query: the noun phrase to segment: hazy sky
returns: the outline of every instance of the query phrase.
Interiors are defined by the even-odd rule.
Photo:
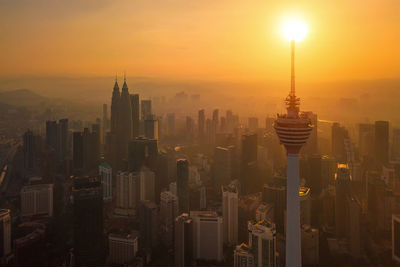
[[[309,26],[309,35],[297,47],[297,78],[306,81],[321,81],[390,78],[400,78],[400,0],[275,1],[196,0],[108,0],[0,0],[0,72],[2,76],[36,75],[43,76],[109,76],[117,72],[121,75],[125,69],[130,76],[215,80],[284,80],[289,78],[289,44],[280,34],[279,29],[282,19],[293,14],[304,19]]]

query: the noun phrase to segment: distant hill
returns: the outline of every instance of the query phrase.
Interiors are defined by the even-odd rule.
[[[0,102],[6,104],[16,106],[36,106],[44,103],[48,101],[48,99],[27,89],[18,89],[20,90],[16,90],[0,92]]]

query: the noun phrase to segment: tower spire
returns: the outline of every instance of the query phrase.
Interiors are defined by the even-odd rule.
[[[287,98],[286,97],[286,101],[288,116],[292,118],[296,118],[298,117],[299,109],[300,99],[296,97],[295,90],[295,40],[291,40],[291,85],[290,92]]]

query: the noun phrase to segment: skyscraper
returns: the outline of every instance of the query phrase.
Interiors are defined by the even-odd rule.
[[[198,111],[198,138],[200,142],[204,141],[205,131],[205,113],[204,109],[202,109]]]
[[[234,251],[234,267],[254,267],[254,255],[253,255],[249,246],[244,243],[241,244],[236,246],[235,250]]]
[[[132,117],[131,102],[127,84],[124,77],[124,83],[122,89],[120,100],[119,110],[118,123],[118,141],[119,155],[120,159],[126,159],[128,154],[128,145],[132,137]]]
[[[155,115],[149,115],[145,118],[144,123],[144,131],[145,137],[149,139],[153,139],[157,140],[159,139],[158,132],[159,132],[158,127],[158,121]]]
[[[116,176],[116,204],[115,213],[119,215],[128,216],[132,216],[137,214],[137,209],[139,204],[140,196],[140,174],[136,172],[137,173],[129,172],[131,173],[125,172],[118,172]]]
[[[294,53],[295,41],[291,40],[291,90],[286,100],[287,110],[287,114],[279,115],[275,122],[274,127],[281,143],[285,146],[287,153],[287,216],[286,239],[286,265],[292,267],[301,266],[301,249],[300,220],[299,185],[299,159],[298,155],[301,148],[306,142],[312,130],[311,122],[307,115],[299,112],[300,99],[296,97],[295,93],[294,64]]]
[[[222,186],[222,209],[224,228],[224,242],[232,245],[237,244],[238,240],[238,195],[237,188],[233,186]]]
[[[112,95],[111,108],[111,124],[110,129],[112,133],[117,134],[118,130],[119,118],[119,113],[120,99],[121,97],[117,80],[116,78]]]
[[[257,146],[257,134],[246,134],[242,136],[242,143],[241,166],[241,173],[240,177],[241,189],[241,194],[247,194],[253,192],[257,189],[257,184],[255,179],[257,171],[257,151],[258,153]]]
[[[216,188],[220,188],[223,185],[228,185],[232,179],[234,165],[232,167],[234,158],[233,147],[221,147],[219,146],[214,149],[214,159],[213,170],[214,184]]]
[[[164,244],[169,248],[173,248],[174,228],[175,219],[178,215],[178,200],[176,196],[172,192],[168,191],[163,191],[160,195],[160,216],[161,228],[163,239]]]
[[[359,124],[358,129],[359,131],[358,144],[360,156],[372,156],[374,152],[374,147],[375,137],[374,139],[375,132],[374,125],[365,123],[363,124]]]
[[[249,242],[249,246],[253,255],[254,259],[254,267],[276,267],[276,231],[275,226],[273,223],[266,221],[261,221],[257,222],[253,221],[248,221]],[[285,266],[290,266],[289,264]]]
[[[177,193],[179,204],[179,213],[188,213],[189,211],[189,189],[188,185],[189,179],[189,165],[187,160],[185,159],[178,159],[177,162]]]
[[[346,161],[345,143],[345,139],[349,138],[348,137],[348,133],[346,129],[338,123],[333,123],[332,128],[332,153],[337,160],[342,163]]]
[[[29,216],[40,215],[53,216],[53,184],[37,184],[35,185],[27,185],[22,188],[20,193],[21,197],[21,216],[25,217]]]
[[[144,120],[145,120],[147,116],[152,114],[152,109],[151,100],[141,100],[141,119]]]
[[[396,214],[393,214],[392,217],[392,259],[398,263],[400,263],[400,215]]]
[[[214,212],[208,211],[191,211],[189,216],[193,219],[193,223],[194,255],[195,259],[208,260],[223,261],[223,219]]]
[[[103,201],[111,201],[112,199],[112,168],[107,163],[103,163],[99,165],[99,175],[101,180],[103,195]]]
[[[377,161],[381,164],[383,164],[388,163],[389,151],[389,122],[387,121],[376,121],[375,124],[375,153]]]
[[[108,120],[109,122],[108,115],[108,108],[107,104],[103,104],[103,110],[102,127],[102,144],[105,144],[106,140],[106,135],[108,128]]]
[[[187,267],[192,266],[193,254],[193,221],[186,212],[175,218],[175,236],[174,240],[175,246],[174,245],[175,267]]]
[[[76,262],[76,266],[102,266],[104,263],[104,250],[103,227],[103,199],[100,181],[99,182],[98,177],[78,177],[74,179],[73,191],[74,215],[74,251]]]
[[[140,218],[140,243],[142,248],[147,253],[151,253],[151,250],[157,246],[158,244],[158,209],[157,205],[153,202],[146,200],[140,203],[139,220]]]
[[[131,102],[132,118],[132,130],[133,138],[139,137],[140,133],[140,114],[139,99],[139,95],[137,94],[131,94],[130,97]]]
[[[6,262],[6,258],[12,251],[11,227],[11,223],[10,210],[6,209],[0,209],[0,264],[4,263]]]
[[[344,237],[346,232],[347,215],[346,213],[347,207],[346,209],[347,203],[347,197],[350,196],[350,190],[351,182],[350,171],[347,164],[338,164],[337,172],[335,182],[336,199],[335,200],[335,213],[336,235],[339,237]]]

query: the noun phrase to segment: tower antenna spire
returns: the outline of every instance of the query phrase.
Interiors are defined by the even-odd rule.
[[[126,82],[126,71],[124,71],[124,82]]]

